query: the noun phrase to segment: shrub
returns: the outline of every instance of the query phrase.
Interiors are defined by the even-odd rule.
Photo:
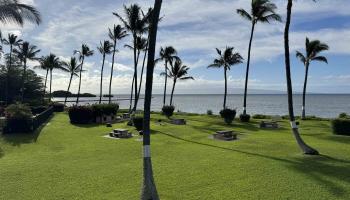
[[[163,114],[169,118],[169,117],[173,116],[173,115],[175,108],[174,106],[163,106],[162,111]]]
[[[21,132],[31,132],[33,129],[33,116],[30,107],[27,106],[23,104],[16,103],[9,106],[5,109],[6,116],[7,120],[6,124],[5,129],[4,129],[6,133]]]
[[[332,121],[332,125],[333,133],[337,135],[345,135],[350,136],[350,119],[336,119]]]
[[[340,113],[338,118],[343,119],[350,119],[350,116],[346,113],[341,113],[341,115]]]
[[[95,118],[96,116],[111,115],[116,115],[119,109],[119,105],[117,104],[96,104],[92,106],[92,107],[94,114]]]
[[[236,110],[232,109],[229,109],[227,108],[220,111],[220,116],[224,119],[227,124],[231,124],[234,119],[235,119],[236,115]]]
[[[141,116],[135,116],[133,119],[133,124],[135,128],[139,131],[142,131],[143,129],[143,117]]]
[[[211,110],[207,110],[207,115],[209,115],[209,116],[213,115],[213,111]]]
[[[272,117],[267,115],[257,114],[255,116],[254,114],[252,118],[255,119],[271,119]]]
[[[240,117],[240,121],[243,122],[249,122],[250,120],[250,115],[248,114],[241,114]]]
[[[56,103],[51,104],[52,108],[53,106],[53,111],[56,112],[63,112],[64,110],[64,106],[65,108],[64,104],[55,102]]]
[[[69,114],[70,122],[74,124],[88,124],[93,122],[94,120],[94,114],[93,110],[91,106],[74,106],[70,108],[69,109]]]

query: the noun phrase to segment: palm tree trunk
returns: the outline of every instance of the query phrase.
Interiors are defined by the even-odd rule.
[[[65,98],[64,105],[66,105],[67,100],[69,91],[71,86],[72,79],[74,74],[72,73],[70,77],[70,79],[68,87]]]
[[[247,93],[248,84],[249,74],[250,63],[251,55],[251,50],[252,44],[254,33],[255,26],[255,22],[253,20],[252,24],[250,40],[249,44],[248,53],[247,66],[246,70],[245,85],[244,96],[243,111],[243,115],[245,115],[247,114],[246,111]]]
[[[143,128],[144,126],[143,139],[143,180],[141,196],[141,200],[159,200],[159,198],[156,187],[153,177],[153,174],[150,150],[150,116],[152,95],[153,79],[154,67],[155,51],[157,36],[157,30],[159,18],[160,10],[161,10],[162,0],[155,0],[154,9],[152,15],[152,22],[150,28],[150,36],[147,67],[146,86],[144,106],[144,123]]]
[[[45,81],[43,95],[43,103],[45,103],[45,99],[46,91],[47,81],[49,69],[47,69],[46,72]]]
[[[49,100],[51,103],[52,99],[52,70],[50,70],[50,100]]]
[[[227,91],[227,69],[225,66],[224,72],[225,86],[224,98],[223,109],[226,109],[226,105]]]
[[[102,94],[103,80],[103,74],[105,62],[105,54],[106,56],[105,52],[103,55],[103,59],[101,71],[100,87],[100,95],[99,104],[101,104],[102,98]]]
[[[78,92],[77,97],[76,103],[78,106],[79,102],[80,94],[81,86],[81,82],[83,67],[85,57],[82,58],[82,59],[80,71],[79,78]]]
[[[24,86],[26,78],[26,71],[27,61],[25,57],[23,64],[23,72],[22,79],[21,94],[21,99],[23,103],[24,100],[24,88],[25,90]]]
[[[109,104],[111,104],[111,90],[112,86],[113,72],[114,69],[115,55],[117,42],[115,38],[114,43],[113,51],[112,60],[111,74],[110,77],[109,92]]]
[[[140,97],[140,94],[143,80],[143,76],[145,64],[146,59],[148,50],[145,50],[143,61],[141,73],[140,81],[138,91],[138,95],[137,99],[141,98]]]
[[[170,106],[174,105],[172,104],[173,100],[173,96],[175,88],[176,83],[176,79],[174,79],[172,90],[170,102]]]
[[[135,76],[133,76],[132,83],[132,85],[131,90],[129,104],[130,102],[129,109],[129,114],[131,114],[132,110],[132,104],[133,96],[134,82],[135,84],[134,80]]]
[[[168,70],[167,65],[167,59],[165,62],[165,77],[164,90],[163,101],[163,105],[164,107],[166,103],[166,99],[167,85],[167,80],[168,76],[167,78],[168,71],[167,68]]]
[[[134,112],[137,110],[137,106],[138,98],[137,100],[138,88],[138,83],[137,79],[138,73],[137,73],[139,54],[140,56],[140,50],[137,50],[136,47],[136,35],[134,35],[134,57],[135,55],[134,60],[134,82],[135,80],[134,87],[134,97],[135,95],[134,106],[133,110]]]
[[[288,0],[287,13],[287,17],[285,31],[284,35],[285,51],[285,58],[286,72],[287,86],[288,100],[288,104],[290,120],[291,125],[293,134],[298,144],[301,149],[305,154],[314,155],[319,155],[318,151],[312,148],[305,143],[301,137],[298,130],[298,126],[296,125],[293,107],[293,100],[292,85],[290,67],[290,61],[289,40],[289,31],[291,20],[291,16],[293,0]]]
[[[307,85],[308,75],[309,67],[309,63],[306,63],[305,66],[305,77],[303,90],[303,94],[302,109],[302,119],[304,120],[306,117],[305,108],[306,92]]]
[[[13,47],[14,46],[10,45],[10,49],[9,62],[7,73],[6,80],[6,84],[5,99],[5,105],[7,105],[9,100],[9,91],[10,79],[10,75],[11,71],[10,73],[12,66],[12,55]]]

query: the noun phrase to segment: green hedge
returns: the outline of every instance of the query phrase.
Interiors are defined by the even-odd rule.
[[[332,125],[333,133],[337,135],[345,135],[350,136],[350,119],[336,119],[332,121]]]

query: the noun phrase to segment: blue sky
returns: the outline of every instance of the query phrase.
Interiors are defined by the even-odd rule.
[[[181,93],[223,93],[223,70],[205,68],[216,56],[215,48],[223,48],[227,46],[233,46],[246,60],[250,28],[250,23],[241,18],[234,11],[239,8],[249,9],[249,0],[165,0],[161,14],[164,18],[159,27],[157,51],[162,46],[173,45],[177,50],[184,63],[191,68],[190,73],[197,80],[179,83],[176,92]],[[318,39],[329,44],[331,50],[324,55],[330,60],[328,65],[316,62],[311,64],[308,91],[316,93],[350,93],[350,13],[348,9],[350,5],[350,0],[319,0],[317,4],[309,0],[297,0],[295,4],[291,32],[291,48],[293,84],[295,92],[301,92],[304,75],[304,68],[300,62],[295,59],[295,50],[303,51],[306,35],[311,39]],[[11,32],[20,35],[22,39],[30,41],[42,49],[42,56],[51,52],[67,60],[72,54],[74,49],[79,49],[82,42],[86,43],[95,50],[100,40],[106,40],[108,28],[120,23],[117,18],[113,16],[112,12],[122,13],[123,4],[139,3],[145,10],[152,5],[152,1],[140,0],[136,1],[124,0],[82,0],[78,1],[66,0],[21,0],[24,2],[35,5],[43,15],[43,23],[39,26],[27,25],[22,28],[12,25],[2,25],[2,33]],[[251,70],[249,84],[249,89],[285,91],[285,79],[283,41],[284,23],[273,23],[271,24],[258,24],[253,42]],[[122,46],[131,42],[131,38],[127,38],[121,42],[117,56],[113,93],[128,93],[131,84],[132,70],[132,52]],[[82,92],[98,93],[101,62],[101,55],[96,52],[95,56],[87,59],[86,67],[87,71],[83,76]],[[244,75],[246,63],[233,67],[229,74],[229,93],[241,92],[244,85]],[[53,89],[66,89],[68,82],[68,75],[60,72],[55,72],[53,82]],[[159,76],[163,68],[160,64],[155,71],[154,93],[161,93],[163,85],[163,78]],[[286,0],[272,0],[278,7],[278,13],[285,18],[286,10]],[[105,91],[107,91],[111,60],[109,56],[104,81]],[[72,91],[76,91],[78,79],[73,82]],[[42,71],[37,72],[43,75]]]

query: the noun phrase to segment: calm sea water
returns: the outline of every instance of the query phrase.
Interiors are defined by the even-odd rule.
[[[306,106],[307,115],[313,115],[321,117],[333,118],[339,115],[339,113],[345,112],[350,114],[350,95],[316,94],[307,95]],[[223,95],[174,95],[174,104],[177,110],[184,112],[197,113],[205,113],[209,110],[211,110],[215,113],[217,113],[221,110],[223,102]],[[248,96],[247,112],[250,114],[284,115],[288,115],[287,99],[287,95],[259,95],[256,94]],[[242,110],[243,95],[228,95],[227,102],[228,107],[232,108],[236,108],[239,114]],[[152,101],[152,110],[157,111],[161,110],[163,95],[154,95]],[[129,95],[118,95],[112,99],[119,99],[117,102],[119,103],[121,108],[129,108]],[[301,95],[294,95],[294,107],[296,116],[301,114]],[[83,102],[80,104],[94,104],[93,100],[98,100],[98,98],[81,98]],[[141,98],[138,109],[143,107],[143,101]],[[65,100],[61,98],[53,99],[57,101]],[[167,96],[167,101],[169,101],[171,97]],[[68,100],[74,101],[75,97]]]

